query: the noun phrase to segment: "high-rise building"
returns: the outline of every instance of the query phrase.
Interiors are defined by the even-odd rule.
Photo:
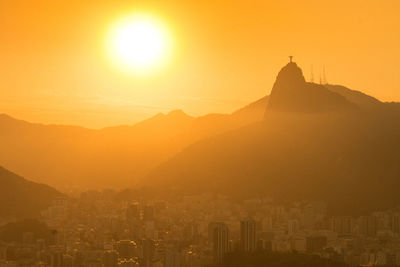
[[[292,235],[298,232],[299,230],[299,224],[298,220],[289,220],[288,223],[288,234],[291,235]]]
[[[104,252],[103,257],[103,266],[106,267],[117,267],[118,265],[118,255],[117,251],[113,250],[108,250]]]
[[[400,233],[400,214],[395,213],[397,214],[392,214],[390,223],[391,229],[391,231],[394,233],[392,234],[399,235]]]
[[[154,220],[154,207],[151,205],[147,205],[144,207],[143,216],[143,220],[147,221],[151,221]]]
[[[214,262],[217,264],[221,264],[225,255],[229,252],[229,230],[225,223],[220,222],[222,223],[216,223],[214,228],[213,229],[213,250]]]
[[[138,203],[131,203],[127,208],[126,215],[128,223],[135,219],[139,219],[140,218],[140,214],[139,205]]]
[[[34,240],[34,234],[31,232],[24,232],[22,236],[22,243],[25,245],[29,245],[33,244]]]
[[[208,242],[209,244],[213,244],[214,238],[213,240],[214,230],[218,223],[216,222],[210,222],[208,225]]]
[[[74,260],[73,256],[65,254],[64,256],[63,254],[63,262],[62,266],[65,267],[74,267]]]
[[[53,267],[62,267],[63,265],[63,248],[59,246],[53,246],[55,245],[51,246],[50,247],[50,266]]]
[[[128,260],[131,259],[136,256],[136,252],[137,246],[135,242],[130,240],[119,240],[116,245],[119,257],[119,259],[124,259]]]
[[[272,216],[267,216],[263,219],[262,224],[262,231],[268,231],[272,230],[273,224]]]
[[[142,242],[143,256],[141,266],[148,267],[149,267],[152,265],[151,263],[153,259],[156,249],[155,243],[154,240],[150,239],[143,239]]]
[[[240,222],[240,235],[241,249],[244,251],[254,251],[256,248],[256,223],[253,219],[249,218],[246,218]]]
[[[366,236],[372,237],[376,236],[377,232],[378,225],[377,218],[374,216],[362,216],[360,219],[359,230],[360,228],[360,234]]]
[[[165,252],[165,258],[164,267],[180,267],[181,265],[180,254],[176,247],[172,245],[168,245]]]
[[[306,248],[307,252],[318,252],[322,250],[323,248],[327,246],[327,238],[324,236],[310,236],[306,238]]]
[[[340,235],[351,235],[352,233],[353,221],[351,217],[349,216],[339,216],[335,217],[332,217],[330,220],[330,230]]]

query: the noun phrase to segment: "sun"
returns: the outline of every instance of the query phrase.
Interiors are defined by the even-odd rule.
[[[162,22],[151,16],[142,14],[136,14],[124,18],[115,23],[111,29],[108,39],[108,50],[113,61],[120,67],[127,71],[131,71],[143,73],[154,69],[163,65],[169,57],[171,52],[171,40],[170,35],[165,26]]]

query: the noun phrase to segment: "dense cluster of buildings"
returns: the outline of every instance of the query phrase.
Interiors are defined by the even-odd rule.
[[[251,252],[259,250],[266,250],[278,252],[293,252],[315,254],[321,257],[344,262],[352,266],[400,265],[400,213],[395,210],[373,213],[366,216],[328,216],[326,204],[319,202],[301,201],[292,203],[278,204],[267,198],[237,202],[220,195],[202,195],[178,197],[172,200],[139,199],[135,201],[116,200],[114,192],[108,191],[100,192],[92,191],[84,193],[77,199],[57,199],[51,207],[42,212],[42,219],[52,230],[49,237],[39,237],[37,233],[27,232],[22,233],[20,242],[0,242],[0,267],[29,266],[73,267],[83,266],[98,267],[133,266],[156,267],[184,267],[219,266],[229,253],[238,251]]]

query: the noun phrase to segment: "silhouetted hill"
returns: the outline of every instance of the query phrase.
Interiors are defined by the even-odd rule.
[[[375,114],[379,114],[384,115],[390,117],[400,119],[400,103],[394,102],[382,102],[375,98],[358,91],[350,89],[344,86],[338,85],[325,84],[324,87],[331,91],[335,92],[341,95],[346,98],[350,102],[355,104],[365,113]]]
[[[335,85],[319,85],[305,82],[301,69],[294,63],[290,63],[279,73],[270,97],[266,96],[230,114],[210,114],[199,117],[192,117],[179,110],[165,114],[161,113],[134,125],[125,125],[94,130],[81,127],[37,124],[14,119],[6,115],[0,115],[0,164],[16,171],[25,177],[41,177],[39,181],[53,186],[104,187],[120,188],[136,184],[165,161],[167,165],[176,160],[168,161],[175,155],[179,156],[188,153],[185,148],[198,142],[207,151],[213,149],[205,143],[214,142],[219,146],[219,135],[227,133],[227,140],[238,131],[250,129],[268,113],[285,113],[284,117],[299,116],[314,117],[352,113],[359,113],[360,119],[368,121],[378,117],[383,121],[395,128],[400,118],[400,103],[383,103],[365,94]],[[246,132],[232,144],[227,144],[227,152],[243,142]],[[217,152],[221,160],[231,160],[236,155],[221,155]],[[254,167],[245,162],[234,162],[245,169]],[[172,168],[165,175],[167,180],[175,175]],[[188,174],[195,178],[202,175],[191,170]],[[206,163],[193,168],[211,168]],[[275,120],[269,124],[267,118],[265,124],[274,127]],[[215,165],[215,173],[219,173],[220,165]],[[371,138],[382,140],[385,136],[376,136]],[[291,134],[290,124],[285,131]],[[269,140],[262,140],[267,148]],[[240,176],[240,173],[233,173],[231,177]],[[372,128],[367,130],[377,133],[376,129]],[[361,137],[366,134],[356,131]],[[221,170],[221,179],[226,175]],[[160,176],[164,176],[156,170],[151,176],[158,172]],[[258,153],[255,146],[254,153]],[[195,155],[192,160],[197,160]],[[248,138],[254,138],[251,134]],[[257,163],[264,159],[260,158]],[[174,164],[179,168],[179,164]]]
[[[180,187],[183,191],[198,192],[210,190],[242,197],[251,197],[265,195],[273,196],[282,199],[326,199],[336,212],[356,211],[400,204],[397,188],[400,184],[400,167],[398,163],[398,152],[400,148],[400,132],[398,126],[394,126],[392,121],[379,117],[367,119],[354,115],[336,115],[269,115],[265,122],[261,122],[208,139],[191,146],[161,166],[150,175],[148,180],[157,185]]]
[[[48,207],[55,198],[64,196],[60,192],[46,185],[32,182],[25,179],[1,167],[0,168],[0,217],[5,216],[9,216],[23,218],[38,217],[41,211]]]
[[[346,98],[349,101],[355,104],[361,108],[364,109],[375,109],[382,105],[383,103],[371,96],[365,94],[359,91],[353,90],[346,87],[345,86],[337,85],[326,84],[324,87],[331,91],[339,94]]]
[[[267,107],[269,99],[269,95],[264,97],[234,112],[233,115],[234,116],[238,118],[243,118],[250,117],[254,118],[254,122],[260,120],[264,117],[265,112],[265,108]]]
[[[349,110],[355,110],[357,106],[350,102],[343,96],[327,89],[322,85],[311,83],[307,83],[304,78],[302,71],[293,61],[284,66],[280,71],[273,86],[267,107],[269,111],[290,112],[303,112],[310,113],[327,112]]]
[[[37,124],[15,119],[4,114],[0,116],[0,164],[14,170],[27,177],[41,177],[39,181],[55,186],[115,187],[120,188],[134,184],[152,169],[185,147],[197,141],[253,122],[261,119],[265,111],[264,101],[259,101],[232,114],[211,114],[195,118],[188,115],[180,110],[172,111],[167,114],[160,114],[131,126],[127,125],[123,126],[109,127],[99,130],[94,130],[81,127],[70,126]]]
[[[387,104],[381,103],[385,107],[374,112],[358,112],[363,109],[333,93],[321,91],[329,91],[321,85],[315,95],[330,105],[329,109],[325,108],[319,113],[321,105],[315,102],[318,98],[314,99],[310,102],[313,108],[309,109],[303,106],[306,100],[300,99],[300,104],[293,100],[285,99],[291,95],[281,94],[267,110],[264,121],[259,122],[212,137],[190,146],[152,172],[146,180],[147,184],[158,185],[159,187],[180,189],[184,192],[201,192],[210,190],[239,197],[252,197],[266,195],[282,199],[318,199],[327,201],[333,213],[363,212],[400,204],[400,197],[397,192],[400,181],[400,166],[399,162],[400,138],[399,113],[386,108]],[[301,77],[297,77],[300,87],[292,87],[293,91],[297,90],[309,92],[309,88],[303,86]],[[290,84],[290,81],[281,81],[281,84]],[[273,99],[271,93],[270,104]]]

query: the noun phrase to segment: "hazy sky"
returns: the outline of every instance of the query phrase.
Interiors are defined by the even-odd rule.
[[[365,92],[385,101],[400,101],[400,77],[399,73],[400,51],[400,0],[390,0],[282,1],[232,1],[201,0],[197,1],[172,0],[156,1],[149,0],[135,1],[101,0],[37,1],[2,0],[0,4],[0,87],[0,113],[35,122],[73,124],[96,127],[120,124],[131,124],[154,114],[180,108],[192,115],[200,115],[213,112],[230,112],[269,93],[277,72],[288,60],[287,55],[295,55],[294,59],[302,68],[308,81],[312,65],[317,82],[324,64],[329,82],[344,85]],[[109,61],[105,47],[106,37],[110,25],[121,17],[136,12],[149,13],[163,21],[173,34],[175,44],[173,58],[165,68],[146,76],[130,75],[121,72]]]

